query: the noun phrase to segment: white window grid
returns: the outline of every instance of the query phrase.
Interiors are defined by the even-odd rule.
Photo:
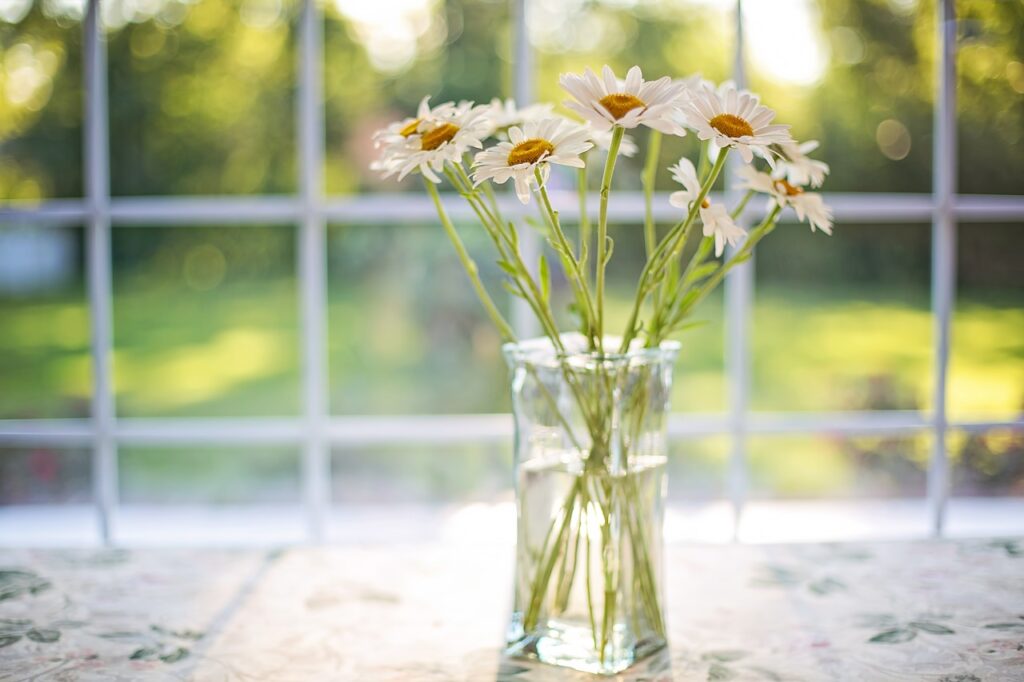
[[[0,420],[0,445],[86,447],[92,451],[93,492],[100,538],[108,544],[115,540],[114,523],[118,505],[118,447],[124,445],[288,445],[301,447],[302,496],[308,540],[322,540],[329,508],[330,450],[332,446],[503,442],[511,437],[512,424],[507,415],[330,416],[327,384],[326,223],[335,221],[374,224],[434,220],[433,209],[425,197],[389,193],[341,198],[325,197],[322,179],[324,152],[323,95],[323,15],[317,0],[302,0],[298,34],[297,143],[299,191],[293,196],[124,198],[110,197],[106,52],[98,0],[89,0],[84,21],[84,198],[0,207],[0,221],[46,225],[85,225],[87,281],[93,382],[91,416],[85,419]],[[119,225],[264,224],[271,221],[297,224],[302,411],[295,418],[119,418],[116,414],[113,373],[111,229]],[[927,501],[931,533],[941,537],[951,488],[946,435],[952,429],[974,432],[1005,428],[1024,430],[1024,418],[996,421],[950,421],[946,401],[951,319],[954,301],[957,221],[995,222],[1024,220],[1024,197],[956,194],[956,0],[938,0],[935,22],[938,52],[934,112],[934,168],[931,194],[826,193],[838,222],[932,222],[933,397],[931,411],[753,412],[749,409],[750,364],[749,323],[754,287],[752,263],[742,265],[727,276],[725,294],[727,412],[673,415],[669,423],[670,438],[728,435],[731,444],[727,475],[728,496],[734,508],[734,539],[748,493],[747,441],[750,436],[773,434],[930,434],[932,443],[927,476]],[[520,102],[530,102],[533,89],[533,60],[526,27],[530,0],[509,0],[514,46],[514,94]],[[635,220],[643,211],[643,197],[637,193],[618,194],[609,212],[612,220]],[[734,80],[744,84],[742,0],[736,0]],[[555,195],[554,200],[567,220],[579,217],[574,197]],[[520,307],[513,310],[515,325],[521,332],[530,331],[529,311]],[[467,207],[454,203],[448,207],[453,217],[470,218]],[[660,200],[655,218],[669,218],[667,202]],[[525,236],[524,251],[540,248],[534,237]],[[513,215],[521,210],[511,202],[504,207]]]

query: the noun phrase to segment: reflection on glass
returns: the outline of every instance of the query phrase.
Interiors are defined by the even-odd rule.
[[[0,452],[0,505],[61,504],[81,504],[90,502],[92,498],[90,465],[91,461],[89,453],[85,450],[43,447],[19,448],[1,447]]]
[[[290,448],[256,447],[240,447],[186,448],[182,447],[122,447],[119,452],[119,471],[120,499],[125,504],[211,504],[215,505],[297,503],[300,498],[298,453]]]
[[[898,435],[845,437],[827,436],[761,436],[750,439],[748,450],[749,479],[752,498],[906,498],[923,496],[925,489],[931,437]]]
[[[955,431],[950,434],[948,445],[953,470],[952,481],[952,495],[958,497],[1012,496],[1024,498],[1024,432],[1007,429],[994,429],[989,431],[978,433]]]
[[[1024,224],[961,224],[958,231],[957,280],[957,300],[952,322],[952,341],[947,399],[949,412],[954,419],[1010,419],[1018,417],[1024,409],[1024,274],[1018,257],[1024,245]]]
[[[46,198],[82,196],[81,149],[82,120],[81,21],[82,7],[80,3],[34,1],[30,0],[4,0],[0,5],[0,204],[10,200],[37,200]]]
[[[89,322],[82,271],[82,230],[75,228],[37,226],[0,226],[0,418],[84,417],[89,415],[92,376],[89,349]]]
[[[512,465],[511,442],[496,444],[427,445],[405,446],[380,446],[338,449],[332,453],[332,502],[342,506],[413,504],[488,503],[512,503]]]
[[[119,416],[249,416],[297,414],[298,408],[298,298],[294,276],[294,232],[291,228],[254,226],[203,228],[115,228],[113,235],[114,257],[115,383]]]
[[[756,267],[757,286],[752,330],[753,365],[752,406],[759,410],[864,410],[927,409],[930,403],[932,320],[929,295],[930,229],[922,225],[837,225],[831,239],[815,238],[805,225],[783,225],[758,247]]]
[[[446,237],[436,224],[334,227],[330,230],[329,291],[331,406],[333,413],[452,413],[508,411],[506,371],[500,353],[501,339],[475,297]],[[508,301],[499,283],[502,275],[491,254],[493,249],[478,224],[457,225],[467,246],[480,267],[482,279],[500,305]]]
[[[217,194],[281,193],[295,190],[295,39],[292,25],[297,5],[293,0],[158,0],[146,3],[109,2],[103,4],[108,37],[111,191],[116,195]]]
[[[1024,32],[1024,16],[1018,3],[972,0],[957,2],[959,34],[957,60],[958,158],[959,168],[958,191],[965,193],[996,194],[1022,194],[1024,187],[1020,181],[1024,174],[1024,49],[1019,38]]]
[[[794,0],[783,3],[744,3],[745,29],[748,33],[747,60],[750,85],[778,114],[778,121],[792,124],[794,136],[801,140],[816,139],[821,142],[820,157],[831,161],[832,172],[825,191],[928,192],[931,188],[931,147],[934,56],[934,9],[932,0],[913,0],[897,2],[848,3],[842,0]]]

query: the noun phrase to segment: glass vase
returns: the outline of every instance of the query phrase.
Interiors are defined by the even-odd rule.
[[[507,632],[507,654],[599,674],[615,674],[666,645],[662,581],[663,518],[666,483],[666,422],[677,343],[667,342],[658,348],[633,348],[625,354],[602,354],[589,350],[582,335],[562,335],[558,351],[547,338],[505,345],[505,355],[511,374],[515,437],[517,537],[513,612]],[[606,339],[605,348],[619,348],[614,339]]]

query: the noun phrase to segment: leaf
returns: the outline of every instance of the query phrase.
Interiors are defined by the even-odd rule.
[[[521,298],[526,298],[519,288],[507,281],[502,281],[502,286],[508,293],[514,296]]]
[[[538,269],[542,299],[546,302],[550,300],[550,273],[548,264],[543,254],[540,254],[538,264]]]
[[[1018,630],[1016,629],[1024,630],[1024,622],[1003,622],[987,624],[983,627],[987,629],[1004,630]]]
[[[507,261],[503,260],[498,260],[497,264],[504,272],[514,278],[518,276],[518,271],[512,264]]]
[[[0,570],[0,601],[15,598],[27,594],[37,594],[51,587],[51,583],[35,574],[27,571],[15,570]]]
[[[909,626],[918,630],[932,634],[943,635],[954,634],[953,630],[943,625],[924,621],[909,622]]]
[[[739,660],[747,655],[747,652],[740,650],[719,650],[717,651],[711,651],[702,655],[702,659],[716,661],[725,663],[732,662]]]
[[[52,643],[58,641],[61,635],[60,631],[55,629],[33,628],[26,633],[26,637],[33,641],[41,643]]]
[[[689,273],[687,274],[686,281],[688,284],[704,278],[714,273],[718,266],[718,262],[712,262],[710,263],[705,263],[695,268]]]
[[[718,663],[714,663],[710,666],[707,678],[709,682],[713,682],[733,679],[736,675],[736,672]]]
[[[174,663],[183,659],[189,655],[189,650],[183,647],[179,647],[168,654],[162,655],[159,657],[162,662],[169,664]]]
[[[757,673],[764,679],[777,682],[781,682],[784,679],[777,673],[768,669],[760,667],[750,667],[749,670]]]
[[[808,584],[808,589],[813,593],[819,595],[826,595],[834,592],[841,591],[846,589],[846,585],[840,581],[830,577],[826,577]]]
[[[136,650],[129,656],[130,660],[146,660],[155,658],[158,652],[156,649],[148,647],[144,647]]]
[[[0,648],[6,647],[15,643],[21,639],[21,635],[0,635]]]
[[[908,628],[897,628],[882,632],[869,639],[868,643],[886,643],[891,644],[907,642],[914,639],[917,634],[915,630]]]
[[[610,236],[606,236],[606,252],[604,262],[605,265],[611,260],[614,249],[614,240]]]

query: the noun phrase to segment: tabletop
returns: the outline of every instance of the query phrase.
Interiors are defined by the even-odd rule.
[[[0,550],[0,680],[365,680],[379,682],[594,680],[590,676],[501,657],[500,648],[510,602],[512,548],[504,545],[305,547],[273,551],[189,549]],[[666,600],[671,648],[615,678],[623,680],[934,680],[944,682],[1024,680],[1024,539],[981,539],[847,544],[738,545],[672,545],[666,549]]]

